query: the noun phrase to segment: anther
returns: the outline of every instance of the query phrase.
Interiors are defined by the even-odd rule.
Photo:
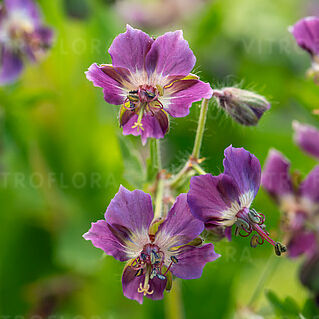
[[[135,274],[136,277],[138,277],[142,275],[143,274],[143,270],[141,267],[140,270],[139,268]]]
[[[280,255],[288,250],[287,249],[286,246],[282,245],[281,243],[277,242],[274,247],[276,255],[278,256],[282,256]]]
[[[178,263],[178,259],[174,256],[171,256],[171,259],[173,263]]]

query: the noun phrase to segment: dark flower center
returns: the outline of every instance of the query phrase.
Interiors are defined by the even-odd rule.
[[[137,277],[145,275],[144,285],[140,284],[140,286],[137,291],[144,294],[144,296],[148,294],[153,294],[154,291],[150,291],[149,281],[156,277],[161,280],[166,280],[166,275],[171,267],[173,263],[177,263],[178,261],[177,257],[172,256],[170,265],[167,268],[163,269],[164,264],[165,256],[158,246],[154,244],[146,244],[143,249],[139,256],[132,262],[131,266],[136,272],[135,276]]]
[[[144,130],[143,126],[141,122],[144,114],[149,112],[153,117],[157,111],[163,109],[163,104],[159,101],[159,97],[163,95],[163,89],[159,86],[155,87],[148,85],[141,85],[138,89],[129,91],[128,95],[124,102],[124,106],[125,108],[138,114],[138,118],[133,127],[134,129],[135,127],[139,130]]]

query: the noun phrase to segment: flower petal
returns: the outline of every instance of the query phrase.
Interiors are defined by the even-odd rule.
[[[266,162],[264,166],[262,177],[262,186],[273,196],[278,200],[283,196],[289,194],[293,194],[293,188],[290,173],[289,174],[290,166],[290,162],[278,151],[274,149],[271,149],[267,157]]]
[[[10,51],[3,46],[1,51],[0,74],[0,85],[8,84],[12,83],[18,78],[21,73],[23,69],[23,63],[21,57],[17,54]]]
[[[172,264],[171,271],[175,276],[184,279],[196,279],[201,277],[204,267],[207,262],[211,262],[215,260],[221,256],[215,252],[213,244],[209,243],[211,244],[206,244],[201,247],[195,247],[186,245],[181,248],[177,256],[178,262]]]
[[[306,179],[304,180],[300,186],[300,193],[303,198],[306,198],[315,203],[319,203],[319,165],[317,165],[308,175]]]
[[[255,197],[258,191],[260,185],[261,175],[261,168],[259,160],[252,154],[243,148],[236,148],[229,146],[224,152],[225,157],[223,162],[224,168],[224,173],[232,177],[237,184],[239,189],[242,194],[252,193],[253,197]]]
[[[227,226],[231,226],[237,213],[238,213],[240,209],[239,202],[240,204],[239,197],[240,196],[238,188],[236,184],[230,176],[221,173],[219,176],[213,176],[209,174],[193,177],[192,178],[190,184],[190,189],[187,196],[187,200],[193,215],[208,225],[223,225],[226,221]]]
[[[183,245],[188,243],[198,236],[204,229],[204,223],[192,215],[189,207],[187,201],[187,194],[180,194],[176,199],[174,204],[168,213],[167,217],[163,223],[159,227],[156,237],[155,242],[160,241],[165,241],[166,237],[173,244],[166,248]],[[162,246],[159,242],[160,248]]]
[[[144,115],[141,121],[143,128],[134,127],[137,122],[138,118],[138,114],[132,111],[127,110],[123,115],[121,119],[121,124],[123,128],[123,134],[128,135],[141,136],[142,142],[144,146],[149,138],[154,138],[159,139],[164,137],[169,127],[169,123],[168,118],[165,112],[160,110],[154,112],[154,116],[149,113]]]
[[[125,245],[111,232],[107,222],[103,220],[99,220],[98,222],[92,223],[89,231],[82,236],[87,240],[91,240],[93,245],[98,248],[102,249],[107,255],[111,255],[118,260],[123,261],[129,260],[125,251]]]
[[[192,51],[189,46],[188,42],[184,39],[182,31],[177,31],[173,32],[168,32],[161,36],[156,39],[152,45],[150,50],[147,55],[145,64],[147,72],[150,76],[153,72],[164,77],[168,76],[177,75],[181,75],[185,76],[189,74],[195,65],[196,59]]]
[[[9,13],[15,13],[19,11],[25,15],[26,15],[26,18],[31,18],[33,23],[36,25],[39,25],[41,21],[40,20],[40,14],[37,6],[35,2],[31,0],[4,0],[4,2],[6,9]]]
[[[193,80],[180,80],[176,81],[166,89],[164,91],[164,96],[160,99],[162,102],[166,111],[173,117],[183,117],[189,114],[189,110],[193,102],[197,102],[204,98],[209,100],[212,96],[213,91],[208,83],[205,83],[201,81],[192,79]]]
[[[100,67],[95,63],[91,65],[86,73],[86,76],[89,81],[92,81],[94,86],[103,88],[104,97],[105,101],[111,104],[118,105],[123,104],[125,100],[126,96],[125,92],[122,85],[120,81],[122,79],[121,75],[115,70],[111,72],[111,70],[105,66]]]
[[[314,127],[310,125],[308,125],[302,124],[296,121],[293,122],[293,127],[295,132],[294,139],[296,143],[302,150],[318,159],[319,159],[319,130],[318,130]]]
[[[108,51],[112,59],[112,63],[114,67],[121,67],[129,69],[133,74],[144,69],[145,58],[152,45],[154,41],[145,33],[140,30],[132,28],[131,26],[127,25],[126,28],[126,32],[119,35],[115,38],[111,46]]]
[[[119,191],[111,201],[107,209],[105,214],[105,218],[108,223],[112,225],[118,225],[123,226],[129,230],[133,233],[142,233],[148,230],[153,218],[153,212],[151,196],[139,190],[130,191],[121,185]]]
[[[145,275],[139,276],[135,276],[137,270],[133,270],[131,267],[127,266],[124,270],[122,277],[122,281],[123,293],[125,297],[138,301],[141,305],[143,302],[143,293],[139,293],[138,290],[141,284],[143,286],[145,278]],[[156,277],[149,281],[150,288],[149,286],[149,290],[154,292],[151,294],[147,294],[146,296],[151,299],[156,300],[162,299],[164,290],[166,286],[167,280],[161,280]]]
[[[314,233],[309,231],[302,231],[296,233],[289,242],[288,247],[288,253],[291,258],[297,257],[304,253],[311,255],[316,249],[316,237]]]
[[[307,51],[312,55],[319,55],[319,18],[315,17],[307,17],[298,21],[290,30],[296,40],[298,45],[302,48]]]

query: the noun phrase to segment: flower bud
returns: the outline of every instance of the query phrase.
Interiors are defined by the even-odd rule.
[[[265,111],[267,111],[270,107],[270,103],[262,96],[250,91],[237,88],[233,87],[227,87],[220,90],[214,90],[213,96],[217,99],[219,106],[223,108],[234,120],[243,125],[250,126],[257,125],[259,120]]]

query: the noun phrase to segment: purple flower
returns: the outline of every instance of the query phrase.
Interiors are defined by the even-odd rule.
[[[310,125],[302,124],[296,121],[293,122],[293,127],[295,132],[294,139],[297,145],[304,151],[317,159],[319,159],[319,130],[318,130],[314,127]]]
[[[298,45],[303,49],[307,51],[312,57],[319,55],[319,18],[315,17],[307,17],[298,21],[295,25],[290,28],[290,32],[292,33],[296,40]]]
[[[204,224],[193,217],[187,204],[186,193],[178,196],[175,203],[164,220],[154,220],[151,196],[139,190],[131,192],[121,186],[119,191],[111,202],[105,214],[105,220],[100,220],[92,224],[91,229],[83,236],[86,240],[91,240],[94,246],[103,250],[106,254],[111,255],[118,260],[127,262],[122,277],[123,292],[126,297],[142,303],[144,296],[155,300],[163,298],[164,289],[170,290],[172,275],[184,279],[193,279],[201,277],[203,268],[207,262],[213,261],[220,256],[214,252],[213,244],[203,244],[198,235],[204,230]]]
[[[312,254],[316,247],[316,229],[318,229],[319,224],[316,216],[318,211],[319,197],[319,166],[316,166],[309,174],[303,182],[299,185],[293,181],[293,177],[290,173],[290,163],[281,153],[275,150],[270,150],[269,154],[266,161],[262,176],[262,185],[273,198],[285,215],[283,226],[285,233],[289,257],[296,257],[304,253],[308,254]],[[307,226],[312,224],[312,227]]]
[[[305,50],[311,55],[313,64],[312,67],[312,73],[316,74],[319,70],[319,18],[315,17],[307,17],[300,20],[293,26],[289,29],[295,38],[298,44],[301,48]]]
[[[4,0],[3,6],[0,9],[0,85],[7,84],[14,82],[22,72],[24,63],[24,59],[28,59],[34,62],[51,46],[53,34],[52,30],[42,25],[39,11],[33,0]]]
[[[124,135],[140,135],[144,145],[149,137],[158,138],[163,138],[169,127],[168,114],[174,117],[184,117],[189,114],[189,110],[193,102],[199,101],[204,98],[209,99],[212,95],[212,90],[209,84],[200,81],[198,77],[190,73],[194,66],[196,59],[187,42],[183,37],[182,31],[168,32],[154,40],[145,33],[127,25],[127,31],[115,38],[109,50],[112,60],[112,65],[106,64],[99,65],[92,64],[86,74],[88,80],[92,81],[95,86],[103,88],[105,102],[112,104],[121,105],[119,119]]]
[[[251,209],[251,205],[259,189],[261,176],[261,167],[258,159],[243,148],[234,148],[231,146],[225,149],[224,168],[224,173],[214,177],[210,174],[194,177],[191,179],[190,188],[188,195],[188,203],[194,216],[202,220],[207,228],[212,228],[218,226],[231,227],[235,224],[235,234],[245,237],[255,232],[251,239],[251,246],[255,247],[266,240],[275,247],[276,254],[279,255],[285,251],[285,247],[270,238],[264,224],[265,219],[264,215],[258,213],[253,209]]]

